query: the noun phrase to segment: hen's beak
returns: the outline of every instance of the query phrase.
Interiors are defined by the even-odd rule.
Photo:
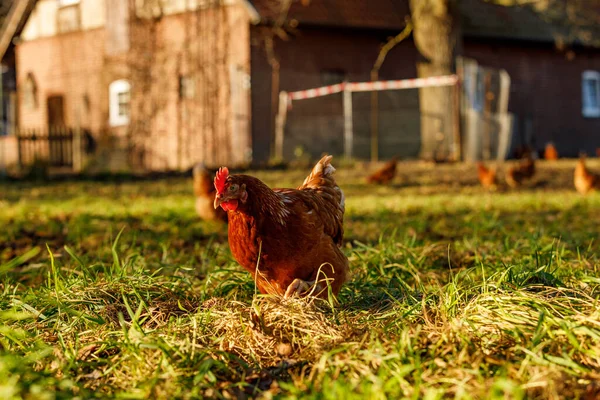
[[[214,208],[217,209],[219,207],[223,200],[223,195],[221,194],[216,194],[215,197],[214,204]]]

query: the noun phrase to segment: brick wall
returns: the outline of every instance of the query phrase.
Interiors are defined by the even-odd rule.
[[[249,72],[249,25],[247,11],[241,6],[231,6],[224,12],[209,10],[165,16],[152,29],[152,36],[147,32],[132,31],[130,52],[124,54],[107,56],[105,28],[75,32],[22,42],[16,47],[19,95],[18,123],[21,128],[42,128],[48,125],[48,97],[62,95],[64,104],[65,125],[79,125],[92,131],[99,143],[106,148],[102,155],[109,157],[117,153],[110,149],[120,149],[118,168],[131,166],[154,170],[187,169],[195,162],[204,161],[210,164],[240,164],[245,161],[250,145],[249,127],[232,139],[230,70]],[[108,124],[108,89],[111,82],[118,79],[128,79],[131,83],[132,108],[131,123],[125,127],[110,128]],[[33,76],[37,86],[37,107],[25,107],[23,103],[23,85],[29,73]],[[184,75],[196,76],[196,96],[192,99],[182,99],[180,95],[180,78]],[[240,99],[246,94],[248,101],[235,103],[249,106],[249,93],[239,92]],[[129,160],[120,153],[135,147]],[[152,40],[153,45],[151,57],[147,45]],[[106,164],[114,165],[112,161],[106,159]],[[249,118],[249,110],[244,114]]]
[[[57,36],[22,42],[16,47],[18,100],[18,124],[22,129],[47,127],[48,119],[47,99],[51,96],[63,96],[65,123],[70,126],[80,121],[81,126],[97,131],[104,127],[107,119],[107,88],[103,85],[102,78],[104,63],[103,55],[104,39],[104,29],[96,29],[88,31],[73,32]],[[33,75],[37,88],[37,104],[34,109],[23,106],[23,85],[29,73]]]
[[[148,115],[152,118],[152,129],[150,140],[144,142],[158,144],[151,147],[146,146],[149,167],[153,169],[185,169],[197,162],[203,161],[209,165],[240,164],[245,162],[250,144],[249,126],[242,132],[237,132],[234,139],[232,122],[234,111],[232,107],[232,70],[249,73],[249,23],[245,8],[236,7],[226,7],[226,11],[213,9],[200,13],[181,14],[163,18],[157,28],[156,55],[153,65],[149,66],[152,81],[151,100],[144,94],[140,101],[154,103],[153,111]],[[192,77],[195,81],[196,95],[192,100],[180,97],[180,76]],[[248,98],[244,103],[249,107],[249,87],[243,92],[238,92],[237,96]],[[250,119],[249,110],[245,110],[245,116]]]

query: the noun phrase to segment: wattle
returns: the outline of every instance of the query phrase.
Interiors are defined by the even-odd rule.
[[[238,205],[238,200],[230,200],[221,203],[221,207],[226,211],[234,211],[237,209]]]

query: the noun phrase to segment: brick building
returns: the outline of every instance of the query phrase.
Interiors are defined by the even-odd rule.
[[[183,0],[164,2],[130,2],[119,0],[28,0],[32,7],[24,8],[12,20],[19,20],[20,30],[4,33],[18,38],[14,47],[17,87],[16,122],[20,130],[41,130],[57,126],[76,126],[91,134],[96,144],[95,162],[104,164],[112,169],[135,168],[154,170],[185,169],[199,161],[214,164],[224,163],[241,164],[248,161],[250,156],[249,103],[249,29],[252,9],[243,1],[225,1],[221,7],[209,7]]]

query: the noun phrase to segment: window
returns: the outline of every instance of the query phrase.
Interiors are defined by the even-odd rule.
[[[164,9],[169,3],[162,0],[135,0],[135,10],[136,16],[140,18],[145,19],[159,18],[164,15]]]
[[[25,109],[32,110],[37,108],[37,86],[34,77],[32,73],[28,73],[23,86],[23,105]]]
[[[196,92],[196,83],[194,77],[187,75],[180,75],[179,82],[179,94],[181,99],[194,99]]]
[[[80,29],[80,8],[79,6],[80,0],[58,0],[57,21],[57,28],[59,33],[65,33],[75,31]]]
[[[584,71],[582,75],[582,113],[584,117],[596,118],[600,117],[600,72],[594,71]]]
[[[109,122],[110,126],[118,126],[127,125],[130,120],[130,84],[127,80],[121,79],[111,83],[109,87]]]
[[[325,70],[321,71],[321,79],[322,85],[327,86],[341,83],[346,80],[346,71],[339,69],[334,69],[330,70]]]

